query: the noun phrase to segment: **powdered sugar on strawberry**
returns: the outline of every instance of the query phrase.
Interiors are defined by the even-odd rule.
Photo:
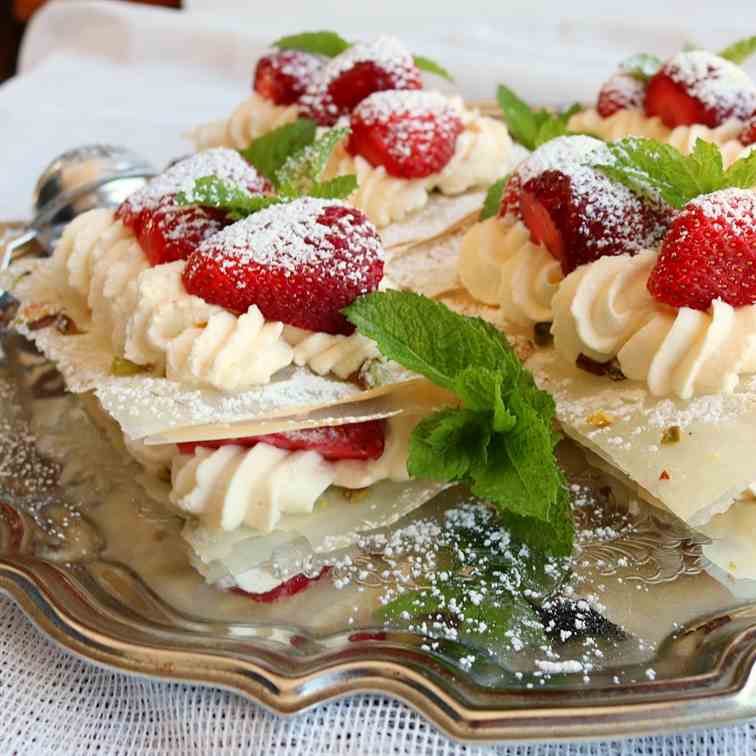
[[[354,330],[339,311],[359,296],[376,289],[382,277],[384,252],[376,229],[361,212],[336,201],[302,197],[291,202],[271,207],[230,226],[201,245],[189,259],[183,276],[187,291],[236,312],[243,312],[255,303],[268,320],[276,320],[308,330],[348,334]]]
[[[382,36],[371,42],[356,44],[331,60],[320,70],[300,102],[306,112],[323,125],[333,125],[340,115],[350,111],[360,102],[373,92],[391,89],[422,89],[422,79],[410,53],[396,37]]]
[[[182,192],[189,193],[198,179],[209,176],[213,176],[246,188],[253,192],[264,192],[270,188],[266,179],[258,174],[254,167],[247,163],[236,150],[225,148],[215,148],[197,154],[175,164],[149,182],[147,186],[130,195],[119,208],[117,215],[129,226],[128,218],[137,216],[144,211],[154,210],[165,196]]]
[[[452,101],[438,92],[389,90],[372,94],[360,103],[351,115],[352,132],[347,147],[350,153],[363,155],[372,165],[383,165],[389,174],[408,179],[423,178],[441,171],[453,156],[457,138],[463,129],[462,120]]]

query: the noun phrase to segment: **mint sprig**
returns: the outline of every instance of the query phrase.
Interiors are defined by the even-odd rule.
[[[331,128],[289,156],[271,178],[274,186],[280,194],[289,197],[295,197],[309,194],[311,189],[319,186],[322,192],[323,185],[318,185],[318,181],[335,147],[350,134],[350,128]]]
[[[261,174],[273,182],[277,173],[292,155],[302,150],[315,140],[317,128],[315,121],[305,118],[300,118],[292,123],[283,125],[252,141],[250,145],[239,153]]]
[[[698,196],[731,187],[748,189],[756,186],[756,152],[751,152],[748,156],[741,158],[725,170],[721,152],[718,146],[698,138],[690,155],[685,155],[670,145],[646,138],[630,137],[607,145],[613,159],[611,163],[595,167],[610,178],[623,184],[636,193],[655,201],[660,199],[675,208],[681,208],[691,200]]]
[[[508,174],[498,180],[489,187],[479,217],[480,222],[498,214],[501,204],[503,195],[511,174]]]
[[[575,104],[562,113],[555,113],[547,109],[533,109],[510,89],[504,85],[500,85],[497,90],[497,99],[510,133],[514,139],[530,150],[534,150],[541,145],[557,137],[570,134],[567,124],[572,115],[581,110],[581,105]]]
[[[293,123],[283,126],[256,140],[242,153],[271,183],[276,193],[272,195],[253,195],[244,188],[213,176],[199,178],[190,190],[177,195],[178,205],[199,205],[224,210],[230,219],[238,220],[271,206],[303,196],[331,199],[345,199],[357,189],[357,178],[353,175],[341,175],[321,183],[320,177],[336,145],[348,135],[349,129],[342,128],[330,129],[317,137],[314,122],[302,118]]]
[[[326,57],[334,57],[342,53],[352,45],[334,31],[317,31],[315,32],[306,32],[283,37],[274,42],[272,46],[282,49],[295,50]]]
[[[437,75],[449,81],[453,81],[453,78],[449,71],[433,60],[427,57],[418,55],[414,55],[413,58],[415,64],[418,69]]]
[[[462,406],[440,410],[422,421],[412,434],[407,468],[412,476],[465,483],[472,493],[495,503],[504,520],[523,539],[556,554],[570,553],[574,534],[564,477],[553,456],[557,437],[553,431],[554,403],[550,396],[538,389],[500,332],[480,318],[469,318],[454,313],[444,305],[414,293],[390,291],[362,296],[343,311],[346,317],[364,335],[374,340],[384,356],[397,362],[457,396]]]
[[[643,82],[647,81],[660,70],[664,62],[656,55],[645,53],[638,53],[623,61],[619,67],[620,71],[631,76],[636,79]]]
[[[252,194],[243,188],[225,181],[215,176],[207,176],[196,180],[189,192],[178,192],[176,199],[177,203],[182,206],[191,205],[197,205],[224,210],[231,220],[239,220],[261,210],[284,201],[281,197],[266,195]]]
[[[738,41],[730,45],[718,53],[719,56],[739,65],[743,64],[746,60],[756,53],[756,34]]]

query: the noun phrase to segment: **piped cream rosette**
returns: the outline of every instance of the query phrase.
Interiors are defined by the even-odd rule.
[[[738,138],[743,128],[743,122],[736,119],[731,119],[714,128],[699,124],[670,128],[665,125],[658,116],[648,116],[640,109],[628,109],[620,110],[607,117],[602,117],[595,108],[588,108],[573,115],[568,123],[569,130],[594,135],[606,141],[612,141],[628,137],[640,137],[652,139],[669,144],[684,154],[690,154],[698,139],[718,145],[722,154],[725,167],[735,162],[744,153],[745,148]]]
[[[552,330],[556,351],[572,365],[581,353],[601,363],[616,358],[623,373],[629,379],[643,382],[653,396],[675,396],[685,400],[703,394],[731,393],[738,385],[742,376],[756,372],[756,306],[735,307],[716,299],[708,311],[670,307],[657,302],[647,290],[648,278],[656,262],[658,251],[652,248],[635,256],[625,255],[603,258],[591,264],[582,266],[565,278],[552,301],[554,316]]]

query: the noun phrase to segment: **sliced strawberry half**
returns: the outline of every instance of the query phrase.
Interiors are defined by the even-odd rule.
[[[350,460],[376,460],[383,454],[385,446],[385,423],[382,419],[336,426],[302,429],[293,431],[241,438],[182,443],[178,445],[181,454],[193,454],[197,447],[216,449],[226,445],[236,445],[251,448],[261,443],[292,451],[310,450],[315,451],[329,461]]]
[[[629,74],[620,72],[613,75],[601,88],[597,102],[597,111],[601,117],[607,118],[619,111],[629,109],[643,109],[646,89],[645,83]]]
[[[458,136],[463,129],[462,120],[444,96],[436,92],[390,90],[371,94],[357,106],[351,116],[351,131],[346,150],[354,155],[360,155],[374,166],[383,166],[389,175],[407,179],[424,178],[442,170],[452,158]]]
[[[269,208],[228,227],[205,242],[189,257],[183,278],[187,292],[238,313],[246,312],[251,305],[256,305],[268,321],[279,321],[308,330],[337,334],[351,334],[354,329],[340,311],[361,295],[376,290],[383,276],[383,250],[377,230],[360,211],[331,200],[303,198]]]
[[[697,198],[688,203],[676,217],[663,240],[657,261],[649,277],[648,290],[659,302],[675,307],[688,307],[701,310],[707,310],[715,299],[719,299],[735,307],[756,304],[756,192],[731,188]]]
[[[645,98],[645,111],[648,116],[658,116],[668,128],[697,124],[702,124],[713,128],[732,118],[746,119],[754,111],[756,104],[756,88],[743,69],[731,62],[705,51],[689,51],[678,54],[665,64],[648,82]]]
[[[261,193],[271,190],[269,182],[241,157],[237,151],[225,148],[216,148],[177,161],[143,188],[132,194],[120,205],[115,214],[125,225],[132,230],[142,244],[150,244],[146,239],[152,217],[156,212],[162,215],[161,224],[165,225],[170,233],[182,225],[179,217],[172,217],[170,212],[171,202],[176,210],[182,210],[174,203],[177,192],[189,190],[197,179],[209,176],[214,176],[246,188],[253,193]],[[148,252],[156,261],[160,262],[160,252]],[[189,208],[183,208],[190,218]]]
[[[232,592],[246,597],[254,601],[262,603],[272,603],[281,599],[290,597],[299,593],[329,574],[331,570],[331,566],[325,565],[315,577],[309,577],[302,573],[295,575],[269,591],[260,593],[244,591],[243,589],[236,587],[231,589]]]
[[[756,143],[756,114],[754,114],[746,123],[743,130],[739,136],[739,140],[743,145],[748,146]]]
[[[138,238],[141,246],[150,262],[153,266],[187,258],[200,244],[230,223],[224,212],[210,208],[178,206],[174,195],[167,195],[160,202],[155,210],[151,211],[142,225]]]
[[[543,244],[561,264],[565,276],[580,265],[594,261],[605,256],[636,252],[658,241],[668,225],[669,210],[645,203],[625,187],[611,180],[589,166],[578,166],[568,174],[558,170],[547,170],[523,184],[520,202],[521,214],[534,242]]]
[[[341,115],[348,114],[363,100],[373,93],[386,90],[414,90],[422,88],[422,77],[410,54],[399,41],[392,37],[382,37],[371,43],[354,45],[333,59],[323,67],[300,101],[307,115],[322,125],[333,125]]]
[[[323,66],[323,59],[318,56],[295,50],[278,50],[260,58],[255,69],[254,82],[254,89],[260,95],[278,105],[289,105],[295,103],[312,83],[317,72]]]

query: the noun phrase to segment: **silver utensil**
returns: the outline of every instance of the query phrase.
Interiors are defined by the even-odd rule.
[[[37,242],[47,254],[51,253],[66,224],[79,214],[96,207],[116,207],[130,194],[158,173],[152,165],[127,148],[110,145],[93,144],[79,147],[65,152],[53,160],[42,173],[36,184],[33,196],[33,218],[20,235],[7,244],[0,265],[2,271],[11,261],[24,255],[26,247],[33,241]]]

